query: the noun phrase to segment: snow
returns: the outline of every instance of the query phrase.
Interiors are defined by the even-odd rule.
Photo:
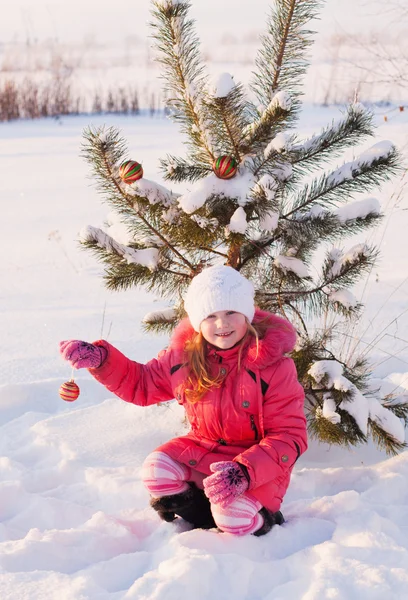
[[[162,309],[158,311],[153,311],[146,314],[143,318],[143,323],[148,323],[153,322],[159,319],[171,320],[175,318],[177,314],[176,310],[173,308],[169,308],[167,309]]]
[[[342,223],[358,219],[364,219],[371,215],[377,216],[381,214],[381,207],[378,199],[370,197],[350,203],[340,207],[333,211],[330,211],[326,208],[318,204],[314,205],[309,211],[297,215],[297,218],[301,220],[310,218],[314,219],[328,215],[333,215]]]
[[[264,156],[267,160],[273,151],[274,152],[282,153],[290,147],[290,143],[291,135],[284,133],[279,133],[271,140],[267,146],[264,151]]]
[[[163,524],[148,506],[148,496],[140,481],[140,469],[145,456],[157,446],[186,431],[181,407],[175,402],[147,408],[132,407],[113,396],[82,370],[75,375],[82,394],[74,404],[65,403],[58,397],[58,387],[71,376],[71,369],[57,356],[58,341],[64,339],[107,339],[134,360],[146,362],[168,344],[168,337],[143,333],[140,322],[148,311],[166,311],[168,304],[139,288],[113,293],[103,287],[101,268],[91,253],[78,248],[78,232],[88,223],[103,223],[108,211],[89,182],[87,165],[79,157],[82,130],[88,125],[89,117],[1,124],[0,155],[4,175],[0,182],[1,196],[7,211],[0,223],[1,264],[0,327],[2,334],[0,373],[0,600],[171,600],[182,598],[240,600],[316,600],[332,598],[343,600],[405,599],[408,585],[408,451],[390,459],[370,444],[349,451],[312,442],[307,453],[298,460],[282,509],[287,522],[264,537],[236,539],[213,531],[192,530],[184,523]],[[401,313],[406,307],[407,210],[403,200],[395,209],[388,203],[389,187],[379,197],[388,225],[375,233],[384,237],[383,258],[367,287],[367,312],[360,321],[370,328],[359,332],[366,346],[389,322],[397,320],[373,351],[378,364],[374,386],[383,393],[408,394],[408,354],[402,341],[408,323]],[[163,148],[184,154],[175,125],[166,119],[146,117],[126,118],[111,115],[109,121],[120,126],[134,148],[143,149],[143,168],[155,178]],[[306,106],[299,131],[306,137],[336,116],[337,110]],[[384,124],[381,118],[379,136],[392,138],[399,146],[405,141],[406,123]],[[380,418],[381,407],[370,402],[367,409]],[[99,125],[109,117],[92,118]]]
[[[228,226],[230,232],[232,232],[244,234],[247,228],[248,224],[246,218],[246,213],[242,207],[238,207],[233,214],[231,218]]]
[[[212,218],[208,219],[208,218],[197,215],[192,215],[191,218],[193,221],[197,223],[199,227],[205,229],[205,228],[216,229],[216,228],[219,224],[218,220],[216,218]]]
[[[279,216],[278,212],[271,211],[267,211],[259,220],[259,225],[260,229],[265,231],[272,232],[277,228],[278,224]]]
[[[186,214],[191,214],[203,206],[210,196],[218,196],[236,199],[239,206],[244,206],[247,202],[251,201],[250,195],[250,191],[254,183],[254,177],[252,173],[245,169],[241,169],[234,178],[227,180],[220,179],[213,173],[202,179],[194,183],[190,190],[185,193],[178,198],[179,205]]]
[[[384,140],[375,144],[362,153],[354,160],[346,163],[337,169],[328,176],[328,183],[332,186],[340,185],[344,180],[351,179],[355,176],[355,173],[360,171],[363,166],[370,165],[379,159],[388,157],[393,152],[395,148],[394,144],[392,142]]]
[[[288,111],[290,110],[292,105],[292,101],[290,96],[287,92],[283,91],[281,91],[276,93],[272,99],[271,104],[271,106],[278,106],[282,109]]]
[[[272,201],[275,197],[278,186],[277,180],[267,174],[266,174],[261,177],[257,183],[254,188],[254,192],[256,193],[259,191],[264,195],[268,201]]]
[[[403,423],[390,411],[383,407],[377,399],[361,393],[343,374],[343,366],[335,360],[323,360],[314,363],[309,369],[308,372],[315,381],[318,386],[322,382],[329,389],[334,389],[345,392],[351,392],[351,399],[343,400],[338,407],[348,412],[354,417],[362,433],[366,436],[368,432],[368,418],[372,419],[391,435],[400,442],[404,442],[405,438],[405,433]],[[328,401],[326,408],[326,413],[331,421],[336,418],[335,403]],[[323,409],[323,416],[325,416]]]
[[[81,231],[79,236],[81,241],[96,241],[99,247],[103,248],[109,252],[115,252],[118,254],[122,255],[128,264],[133,263],[147,266],[150,270],[154,270],[157,266],[159,258],[159,252],[157,248],[135,249],[131,248],[119,243],[100,229],[89,225]]]
[[[358,302],[354,295],[347,289],[339,289],[329,294],[329,298],[331,302],[337,302],[341,304],[347,308],[351,308],[356,306]]]
[[[302,261],[292,256],[279,255],[274,258],[274,265],[286,273],[291,272],[295,273],[298,277],[302,278],[311,277],[307,265]]]
[[[369,253],[369,249],[366,243],[360,243],[355,245],[343,254],[339,249],[333,248],[331,251],[331,256],[334,262],[330,270],[330,273],[333,278],[339,275],[343,267],[349,263],[353,264],[359,260],[363,256],[367,256]]]
[[[177,196],[163,186],[147,179],[143,178],[129,185],[123,184],[124,191],[129,193],[129,188],[136,192],[136,194],[148,200],[153,205],[160,203],[167,208],[176,202]],[[136,209],[137,207],[137,200],[136,202]]]
[[[221,73],[214,81],[210,86],[210,93],[216,98],[224,98],[228,96],[232,92],[236,85],[232,75],[228,73]]]

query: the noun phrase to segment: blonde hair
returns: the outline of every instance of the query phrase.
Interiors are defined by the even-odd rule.
[[[187,362],[190,373],[186,384],[185,391],[186,399],[191,403],[195,403],[201,400],[204,395],[213,387],[220,387],[224,377],[219,373],[214,377],[210,376],[209,367],[207,363],[207,343],[200,330],[191,340],[186,343],[185,349],[187,356]],[[256,323],[251,324],[246,318],[247,324],[247,331],[239,343],[240,346],[238,356],[238,369],[240,369],[242,353],[247,341],[251,337],[255,337],[257,354],[258,356],[259,341],[264,335],[268,328],[269,319],[265,319]]]

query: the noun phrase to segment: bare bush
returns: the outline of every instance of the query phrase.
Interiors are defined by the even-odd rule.
[[[107,90],[103,93],[99,91],[95,92],[94,97],[90,99],[74,91],[73,87],[69,79],[65,79],[57,75],[46,83],[40,83],[32,78],[25,78],[20,84],[11,79],[5,80],[0,86],[0,121],[8,121],[21,118],[34,119],[42,117],[67,115],[71,114],[88,113],[95,114],[99,113],[138,114],[140,109],[138,89],[134,88],[115,87]],[[149,110],[152,115],[159,109],[160,98],[152,94],[149,104]]]

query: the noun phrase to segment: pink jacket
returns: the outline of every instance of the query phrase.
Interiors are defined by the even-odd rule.
[[[259,344],[258,352],[253,337],[243,351],[240,370],[237,362],[238,347],[222,351],[212,347],[208,350],[212,374],[221,370],[225,377],[221,386],[210,391],[198,403],[192,404],[185,400],[184,388],[187,376],[184,348],[187,340],[195,333],[188,319],[183,320],[175,329],[168,348],[156,358],[144,365],[130,360],[106,341],[101,340],[93,343],[105,346],[109,353],[101,367],[88,371],[112,392],[124,400],[143,407],[175,398],[184,406],[192,430],[184,437],[174,438],[159,448],[176,460],[192,467],[201,473],[210,474],[210,464],[222,460],[234,460],[246,466],[250,477],[249,491],[266,507],[274,511],[278,510],[289,483],[291,471],[297,459],[307,448],[306,420],[304,414],[304,391],[298,381],[293,359],[283,356],[294,348],[296,334],[291,324],[282,318],[257,309],[253,322],[268,318],[271,326]]]

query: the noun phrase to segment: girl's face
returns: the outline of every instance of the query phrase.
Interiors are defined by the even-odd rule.
[[[233,311],[218,311],[209,315],[202,321],[200,326],[202,334],[206,341],[215,346],[221,349],[228,349],[232,347],[243,338],[247,330],[247,326],[246,317],[241,313]]]

